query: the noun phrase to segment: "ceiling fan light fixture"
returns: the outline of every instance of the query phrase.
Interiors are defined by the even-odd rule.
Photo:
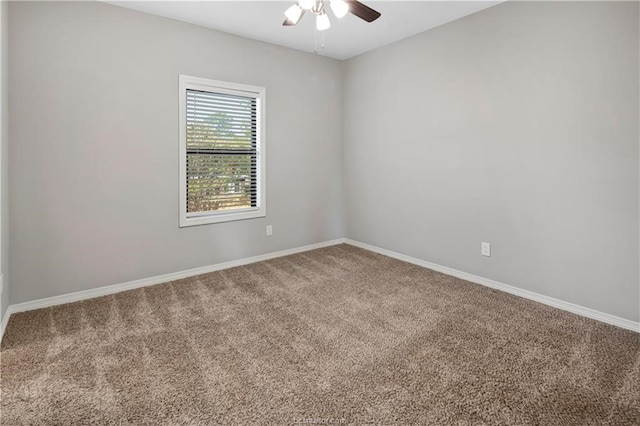
[[[299,0],[298,3],[299,7],[306,10],[311,10],[316,4],[316,0]]]
[[[329,18],[327,14],[323,11],[323,12],[317,15],[316,22],[316,27],[318,31],[323,31],[327,29],[331,26]]]
[[[370,23],[380,18],[381,13],[369,7],[357,0],[296,0],[294,5],[287,9],[285,13],[287,18],[282,25],[287,27],[296,25],[307,12],[316,15],[316,26],[317,30],[322,31],[330,28],[331,24],[329,19],[326,13],[325,4],[329,2],[336,17],[341,18],[350,13],[363,20]]]
[[[284,13],[286,17],[293,25],[297,24],[300,19],[302,15],[303,10],[298,4],[294,4],[289,8]]]
[[[341,18],[345,16],[349,11],[349,4],[344,0],[331,0],[330,5],[332,10],[334,14],[337,18]]]

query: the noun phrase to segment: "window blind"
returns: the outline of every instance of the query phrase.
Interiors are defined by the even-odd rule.
[[[257,170],[259,150],[258,111],[259,97],[186,89],[186,197],[187,215],[193,216],[201,213],[249,209],[257,207]]]

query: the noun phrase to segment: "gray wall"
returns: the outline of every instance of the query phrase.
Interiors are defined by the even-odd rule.
[[[344,140],[346,237],[632,320],[639,321],[639,140],[638,117],[639,55],[638,3],[577,2],[509,2],[347,61],[344,82]],[[492,258],[480,256],[481,241],[492,243]]]
[[[638,3],[506,3],[343,63],[104,4],[15,2],[10,5],[10,110],[9,189],[11,304],[158,275],[347,236],[354,239],[636,321],[639,317],[639,252]],[[178,229],[178,77],[180,73],[267,87],[267,219]],[[492,258],[480,256],[480,241],[492,242]],[[264,237],[264,226],[274,224],[274,237]],[[3,225],[3,271],[7,254]],[[7,208],[6,190],[2,193],[3,210]]]
[[[341,65],[338,61],[246,39],[105,4],[90,2],[49,3],[15,2],[10,5],[10,203],[12,304],[223,262],[342,237],[341,142]],[[178,74],[263,86],[267,88],[267,218],[179,229],[178,224]],[[265,225],[273,224],[274,236],[265,237]]]
[[[9,117],[8,112],[8,13],[8,2],[5,1],[0,4],[0,41],[1,47],[0,52],[0,118],[1,122],[0,129],[0,270],[4,277],[4,290],[1,296],[0,311],[0,321],[1,321],[9,304],[9,267],[8,263],[9,255],[9,226],[8,203],[9,186],[8,185],[8,147],[9,143],[8,134]]]

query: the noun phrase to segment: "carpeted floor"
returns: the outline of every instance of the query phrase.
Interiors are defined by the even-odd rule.
[[[1,346],[1,424],[8,425],[160,424],[164,425],[253,424],[291,424],[315,421],[327,424],[477,425],[481,424],[538,425],[640,425],[640,335],[350,246],[340,245],[72,304],[12,315]]]

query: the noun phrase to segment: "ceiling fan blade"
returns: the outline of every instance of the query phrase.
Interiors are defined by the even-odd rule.
[[[297,23],[296,21],[295,23],[286,18],[282,25],[285,26],[292,26],[297,25],[297,24],[303,17],[306,11],[306,10],[303,9],[300,16]]]
[[[375,10],[356,0],[347,0],[349,7],[349,11],[353,14],[362,19],[368,22],[372,22],[379,18],[382,14]]]

